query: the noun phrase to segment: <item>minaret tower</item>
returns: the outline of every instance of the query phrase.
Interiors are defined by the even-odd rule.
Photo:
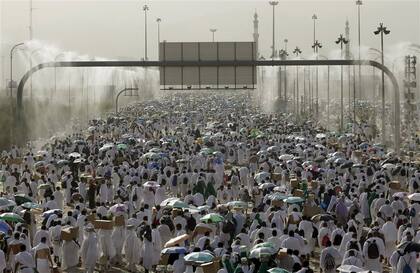
[[[253,38],[256,46],[255,50],[256,54],[256,59],[259,59],[260,54],[259,53],[258,41],[259,39],[258,26],[259,22],[258,19],[258,15],[256,11],[255,11],[254,15],[254,19],[253,23],[254,29]]]
[[[345,37],[348,42],[345,46],[345,59],[349,60],[350,58],[350,31],[349,22],[347,18],[345,25]]]

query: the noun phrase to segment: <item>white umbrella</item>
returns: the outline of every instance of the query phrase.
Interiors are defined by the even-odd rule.
[[[294,156],[289,154],[284,154],[280,156],[279,155],[279,160],[288,161],[288,160],[292,160]]]
[[[408,199],[412,201],[420,202],[420,193],[415,193],[408,195]]]
[[[387,164],[382,165],[382,168],[387,170],[394,169],[396,166],[395,165],[390,163],[385,163]]]
[[[364,269],[353,265],[342,265],[336,269],[339,271],[342,272],[360,272],[364,271]]]
[[[258,184],[259,183],[260,183],[268,177],[268,178],[270,177],[270,173],[266,172],[259,172],[261,173],[257,173],[254,177],[254,178]]]

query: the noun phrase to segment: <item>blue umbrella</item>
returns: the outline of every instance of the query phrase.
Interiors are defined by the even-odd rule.
[[[1,220],[0,221],[0,232],[2,232],[6,234],[8,234],[9,231],[12,230],[10,226],[5,222]]]
[[[187,249],[184,247],[168,247],[170,248],[166,248],[161,251],[161,254],[183,254],[187,253]]]

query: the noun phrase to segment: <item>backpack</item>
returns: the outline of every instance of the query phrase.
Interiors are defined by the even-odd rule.
[[[333,256],[329,253],[327,253],[325,257],[324,265],[325,271],[330,271],[335,270],[336,265],[335,264],[335,260]]]
[[[319,233],[318,229],[314,226],[313,227],[312,238],[317,238]]]
[[[349,249],[348,247],[349,251],[351,249],[359,251],[359,247],[357,241],[355,240],[351,240],[349,244]]]
[[[368,241],[368,245],[367,250],[368,258],[371,259],[375,259],[379,258],[379,251],[378,247],[376,243],[376,240],[372,240],[374,241]]]
[[[404,260],[405,264],[403,268],[403,269],[402,273],[413,273],[413,272],[410,265],[411,260],[411,256],[410,259],[408,262],[403,258],[401,253],[399,253],[401,258]]]
[[[333,243],[333,245],[337,246],[341,246],[340,245],[342,241],[342,236],[341,234],[337,234],[334,238]]]
[[[228,220],[225,220],[223,223],[222,228],[222,232],[225,233],[230,233],[234,231],[235,229],[235,225],[232,221]]]
[[[328,235],[324,235],[324,236],[321,241],[321,245],[324,247],[328,246],[327,245],[327,242],[330,241],[329,236]]]
[[[172,180],[171,183],[173,187],[176,187],[177,185],[177,175],[174,175]]]

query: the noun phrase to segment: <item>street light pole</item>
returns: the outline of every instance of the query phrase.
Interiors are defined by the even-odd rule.
[[[384,146],[386,141],[385,136],[385,90],[384,77],[384,73],[382,70],[382,95],[381,93],[382,101],[382,143]],[[391,32],[382,24],[384,23],[380,23],[379,27],[377,29],[374,33],[376,35],[381,35],[381,60],[383,66],[384,64],[384,50],[383,35],[387,35]]]
[[[57,67],[54,67],[54,95],[56,95],[57,91]],[[58,54],[54,59],[55,63],[59,57],[65,54],[64,53],[63,51],[62,53]]]
[[[212,42],[215,42],[215,31],[216,33],[217,29],[210,29],[210,31],[212,34]]]
[[[149,8],[146,4],[145,6],[144,4],[143,9],[145,16],[145,58],[146,62],[148,60],[147,53],[147,12],[149,9]]]
[[[278,5],[278,1],[269,1],[269,3],[272,7],[273,18],[272,25],[272,58],[273,60],[275,56],[275,6]]]
[[[318,119],[319,110],[319,106],[318,102],[319,98],[318,87],[318,65],[316,68],[316,106],[315,104],[316,110],[316,116]],[[318,49],[321,48],[322,48],[322,44],[317,41],[319,40],[316,40],[312,46],[316,55],[316,60],[318,60]]]
[[[10,51],[10,96],[12,99],[13,83],[13,53],[16,48],[24,44],[25,43],[18,43],[13,46]]]
[[[158,32],[158,47],[160,43],[160,24],[162,20],[160,19],[162,18],[158,18],[156,19],[157,25],[158,30],[157,28]]]
[[[313,43],[315,43],[316,39],[316,21],[318,18],[316,14],[315,13],[312,17],[313,21]]]
[[[361,12],[360,14],[362,4],[363,4],[361,0],[357,0],[356,3],[356,4],[358,8],[358,56],[359,62],[361,59]],[[359,63],[358,67],[359,81],[359,95],[361,98],[362,89],[362,85],[361,70],[361,66]]]
[[[296,86],[295,103],[296,104],[295,107],[296,114],[298,117],[299,113],[299,66],[296,66]],[[302,52],[299,47],[296,47],[293,51],[293,52],[296,56],[297,59],[299,56]]]
[[[340,102],[341,106],[340,121],[340,132],[343,132],[344,126],[344,108],[343,89],[343,66],[341,66],[341,81]],[[343,45],[348,43],[348,41],[341,33],[336,42],[335,40],[336,44],[340,44],[341,52],[341,60],[343,57]]]

